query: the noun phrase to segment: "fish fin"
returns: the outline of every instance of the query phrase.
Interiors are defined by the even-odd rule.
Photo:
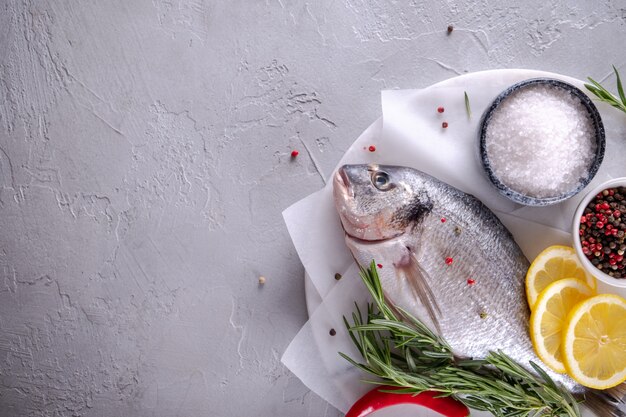
[[[395,268],[406,280],[412,292],[419,300],[426,310],[429,317],[436,328],[437,332],[441,333],[438,319],[441,315],[441,310],[431,289],[428,284],[429,280],[429,275],[419,264],[413,253],[411,255],[408,263]]]
[[[623,401],[623,397],[619,398],[614,396],[615,395],[608,391],[589,390],[584,393],[585,398],[584,405],[596,413],[596,415],[603,417],[626,417],[626,413],[620,409],[625,403]],[[622,393],[625,388],[622,387]]]

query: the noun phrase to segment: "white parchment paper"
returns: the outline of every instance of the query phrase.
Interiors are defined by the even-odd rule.
[[[558,78],[584,89],[583,82],[555,74],[524,70],[498,70],[470,74],[445,81],[423,90],[382,91],[382,117],[362,133],[342,158],[338,166],[349,163],[373,163],[411,166],[434,176],[480,199],[493,210],[513,234],[526,256],[531,259],[550,244],[569,244],[572,216],[585,191],[564,203],[543,208],[525,207],[514,203],[499,194],[489,182],[480,164],[477,131],[482,113],[497,95],[508,86],[528,78],[541,77]],[[323,302],[287,349],[283,357],[285,365],[312,390],[344,413],[357,398],[371,387],[359,382],[359,374],[337,355],[338,350],[358,357],[345,331],[341,316],[352,313],[355,300],[364,305],[365,293],[358,278],[352,258],[344,243],[344,234],[334,208],[331,180],[327,186],[285,210],[283,214],[291,237],[301,260]],[[626,115],[598,102],[606,130],[607,146],[604,163],[587,190],[610,178],[626,175],[626,153],[624,149],[626,138]],[[468,116],[465,106],[464,91],[469,95],[472,114]],[[335,272],[343,272],[345,277],[338,282],[334,278]],[[338,335],[330,337],[329,328],[334,328]],[[435,110],[442,105],[446,111],[441,114]],[[448,129],[441,128],[442,121],[448,122]],[[370,145],[376,146],[375,153],[368,150]]]

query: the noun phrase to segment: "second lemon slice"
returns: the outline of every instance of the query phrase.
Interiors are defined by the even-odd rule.
[[[536,301],[534,309],[531,314],[530,325],[530,335],[536,352],[543,362],[556,372],[561,373],[566,371],[561,352],[562,332],[569,312],[577,304],[594,295],[594,290],[582,281],[574,277],[557,281],[547,286],[541,293]]]
[[[550,246],[540,253],[535,259],[530,266],[526,276],[526,291],[528,303],[532,311],[540,293],[550,284],[559,280],[567,278],[577,278],[588,284],[591,288],[595,288],[595,280],[590,274],[586,273],[573,248],[566,246]]]

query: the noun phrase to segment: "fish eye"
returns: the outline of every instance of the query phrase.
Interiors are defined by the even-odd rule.
[[[383,171],[376,171],[372,173],[372,177],[371,179],[372,183],[378,190],[383,191],[387,191],[394,187],[390,179],[389,174]]]

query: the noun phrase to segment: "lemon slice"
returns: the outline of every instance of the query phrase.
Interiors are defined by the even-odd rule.
[[[526,276],[526,292],[528,304],[532,310],[539,295],[549,284],[564,278],[577,278],[587,283],[590,287],[595,289],[596,284],[594,278],[585,271],[576,254],[573,248],[565,246],[550,246],[540,253],[530,266]]]
[[[566,325],[563,330],[562,351],[566,368],[571,377],[582,385],[596,389],[609,389],[626,381],[626,300],[616,295],[603,294],[586,300],[576,306],[569,314]]]
[[[536,352],[543,362],[556,372],[561,373],[567,372],[563,362],[561,349],[562,333],[566,319],[571,309],[580,302],[594,295],[594,290],[582,281],[575,278],[568,278],[551,283],[539,296],[530,317],[530,333],[532,342]]]

